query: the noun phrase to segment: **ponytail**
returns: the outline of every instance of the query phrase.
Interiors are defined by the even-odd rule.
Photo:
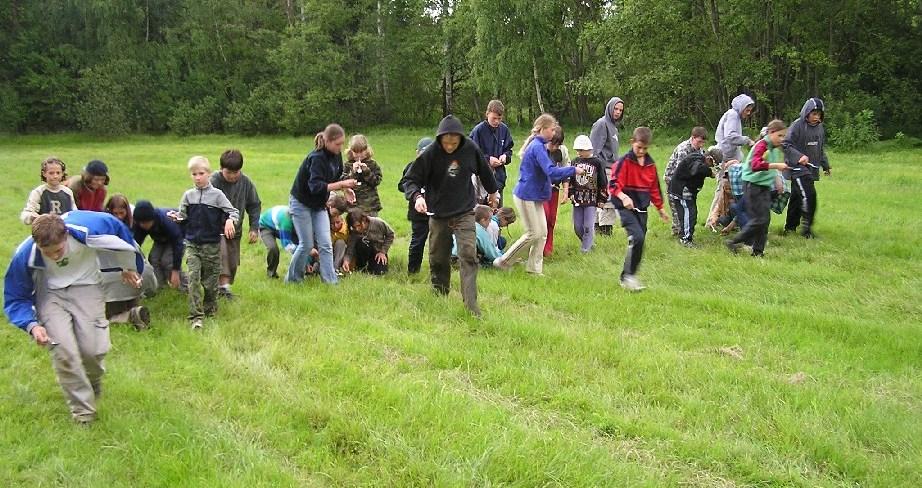
[[[321,132],[317,133],[314,139],[315,149],[324,149],[327,142],[338,138],[344,136],[344,130],[339,124],[331,123]]]
[[[559,125],[556,119],[551,114],[543,113],[534,122],[533,127],[529,136],[521,148],[519,154],[522,158],[529,144],[538,134],[542,129]]]

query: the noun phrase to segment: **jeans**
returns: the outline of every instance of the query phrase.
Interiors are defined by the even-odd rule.
[[[468,212],[457,216],[446,218],[429,218],[429,257],[431,282],[436,292],[443,295],[449,294],[450,285],[452,236],[457,244],[461,279],[461,292],[465,306],[475,315],[479,315],[480,311],[477,301],[477,292],[476,279],[479,265],[477,260],[475,223],[473,212]]]
[[[581,243],[581,252],[589,252],[593,248],[595,234],[594,227],[596,220],[596,215],[597,207],[593,205],[582,205],[578,206],[574,205],[573,210],[573,220],[574,230]]]
[[[326,208],[316,209],[310,208],[304,205],[294,197],[290,197],[289,204],[293,224],[296,232],[299,237],[299,242],[292,257],[286,277],[286,282],[302,282],[305,274],[305,268],[310,259],[310,252],[312,248],[317,247],[319,253],[320,271],[321,280],[325,283],[336,284],[338,280],[333,264],[332,242],[329,215]]]

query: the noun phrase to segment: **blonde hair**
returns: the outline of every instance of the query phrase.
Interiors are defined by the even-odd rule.
[[[374,154],[373,150],[369,144],[366,136],[359,134],[355,134],[350,138],[349,147],[347,154],[347,159],[350,161],[354,161],[354,155],[359,152],[366,151],[368,152],[367,158],[373,158]]]
[[[766,127],[766,134],[774,133],[780,130],[786,130],[787,126],[782,120],[778,119],[772,119]]]
[[[535,120],[530,134],[520,149],[519,156],[523,157],[528,146],[533,139],[537,136],[540,131],[549,127],[554,127],[559,125],[556,119],[552,114],[544,113],[537,118]]]
[[[328,141],[332,141],[345,135],[344,129],[339,125],[331,122],[323,131],[316,134],[314,141],[315,145],[315,149],[324,149]]]
[[[210,168],[210,161],[206,157],[202,156],[194,156],[189,159],[187,166],[188,170],[191,171],[197,169],[203,169],[209,172]]]

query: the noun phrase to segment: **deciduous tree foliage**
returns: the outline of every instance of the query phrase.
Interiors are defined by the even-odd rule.
[[[162,132],[309,133],[334,120],[355,128],[383,124],[431,124],[448,111],[472,122],[480,117],[488,100],[497,96],[507,104],[511,121],[525,123],[542,110],[585,125],[599,116],[606,100],[614,94],[627,100],[629,124],[714,126],[734,95],[745,91],[758,100],[755,124],[777,116],[792,120],[807,97],[820,96],[828,101],[831,127],[867,118],[853,116],[869,109],[884,133],[922,134],[922,2],[918,0],[816,0],[709,0],[673,1],[505,0],[51,0],[44,2],[0,0],[0,131],[80,130],[96,133]]]

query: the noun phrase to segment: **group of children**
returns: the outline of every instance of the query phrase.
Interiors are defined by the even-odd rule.
[[[108,166],[98,159],[87,163],[80,175],[67,180],[66,164],[53,156],[41,163],[41,184],[30,193],[20,219],[33,230],[17,251],[5,277],[4,309],[11,322],[51,349],[54,366],[74,418],[81,423],[93,421],[108,344],[108,322],[126,321],[141,329],[149,326],[150,312],[138,301],[163,285],[188,290],[191,329],[202,329],[205,317],[216,314],[218,297],[234,299],[231,289],[239,265],[243,213],[249,216],[248,242],[262,241],[267,250],[266,276],[279,279],[280,246],[293,255],[285,280],[292,283],[318,272],[326,283],[335,283],[338,276],[355,271],[379,275],[387,273],[395,232],[378,214],[382,208],[378,190],[383,174],[366,137],[353,135],[342,162],[343,129],[333,123],[315,138],[316,147],[298,170],[288,206],[276,205],[264,211],[254,183],[242,172],[243,155],[235,149],[222,153],[219,171],[212,172],[208,158],[194,155],[186,165],[194,185],[182,195],[178,208],[156,208],[148,199],[132,204],[118,193],[107,200]],[[570,160],[561,126],[550,114],[540,115],[521,151],[521,167],[512,197],[517,210],[500,206],[513,142],[503,119],[504,106],[497,100],[490,101],[485,118],[466,138],[459,120],[447,115],[439,125],[436,139],[422,138],[416,147],[416,158],[407,165],[397,188],[407,196],[411,234],[406,271],[418,274],[427,240],[430,246],[430,269],[435,292],[448,294],[449,254],[461,265],[464,304],[477,317],[476,267],[510,268],[526,254],[526,272],[542,275],[543,259],[551,254],[558,206],[568,202],[573,206],[573,229],[585,254],[593,249],[595,234],[610,235],[611,210],[627,234],[628,244],[620,279],[621,286],[633,292],[645,288],[636,276],[643,254],[650,204],[665,222],[671,221],[663,203],[669,201],[673,234],[683,246],[694,247],[698,195],[707,177],[719,178],[706,226],[727,233],[737,226],[741,231],[724,243],[734,254],[744,245],[751,246],[753,256],[763,256],[772,206],[777,210],[788,180],[792,191],[784,232],[800,229],[805,238],[815,237],[816,190],[819,168],[830,174],[825,152],[824,107],[821,99],[809,98],[790,130],[780,119],[771,121],[756,142],[742,135],[742,121],[750,115],[755,101],[740,94],[717,126],[717,145],[706,150],[707,131],[699,126],[674,150],[665,169],[666,196],[662,193],[654,160],[647,152],[653,135],[647,126],[633,130],[629,151],[618,158],[618,130],[625,102],[613,97],[590,135],[577,135],[572,146],[578,155]],[[524,234],[507,248],[500,230],[521,218]],[[154,244],[145,259],[139,248],[149,236]],[[745,159],[740,148],[751,146]]]

